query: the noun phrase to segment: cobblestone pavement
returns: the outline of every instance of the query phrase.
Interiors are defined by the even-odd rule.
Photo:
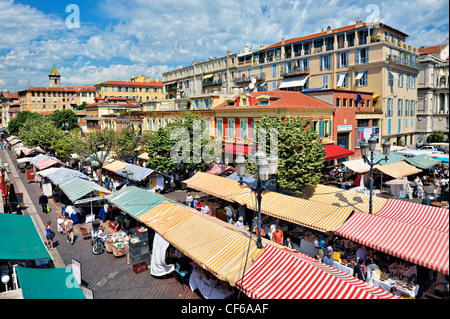
[[[16,192],[23,192],[25,207],[24,214],[32,216],[40,235],[44,239],[44,225],[50,220],[56,234],[54,241],[55,250],[49,250],[54,259],[54,267],[64,267],[71,264],[72,258],[80,262],[82,271],[82,284],[93,291],[95,299],[202,299],[197,293],[191,291],[186,285],[182,286],[180,282],[172,277],[162,278],[157,278],[151,275],[149,271],[137,274],[133,272],[131,265],[127,266],[125,257],[116,257],[105,253],[97,256],[92,254],[90,240],[84,240],[79,231],[79,224],[74,225],[76,231],[74,246],[67,242],[65,235],[58,234],[56,220],[61,208],[60,203],[51,198],[49,204],[51,211],[47,214],[43,214],[41,208],[38,204],[38,199],[42,191],[37,183],[27,183],[26,174],[18,171],[15,157],[10,151],[0,150],[0,157],[3,163],[8,163],[11,169],[8,178],[14,184]]]

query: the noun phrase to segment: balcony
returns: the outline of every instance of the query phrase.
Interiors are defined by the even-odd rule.
[[[418,69],[420,68],[420,63],[416,62],[417,61],[412,61],[402,56],[398,56],[388,55],[386,59],[386,62],[399,64],[410,67]]]
[[[292,70],[282,71],[280,74],[280,76],[285,77],[293,76],[306,75],[310,73],[310,72],[309,68],[305,69],[295,68]]]
[[[218,80],[216,81],[207,81],[203,82],[203,84],[201,85],[206,86],[220,85],[222,84],[222,80]]]

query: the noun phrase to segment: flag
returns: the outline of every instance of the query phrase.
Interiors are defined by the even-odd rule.
[[[360,94],[357,94],[356,102],[356,106],[357,105],[362,102],[362,99]]]

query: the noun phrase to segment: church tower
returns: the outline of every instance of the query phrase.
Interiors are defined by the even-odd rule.
[[[60,75],[55,66],[53,64],[53,67],[49,75],[49,87],[60,87]]]

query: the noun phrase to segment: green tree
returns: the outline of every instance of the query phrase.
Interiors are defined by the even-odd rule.
[[[431,134],[427,137],[427,142],[430,143],[441,143],[445,141],[445,137],[443,133],[444,132],[439,131],[439,132]]]
[[[134,155],[134,151],[140,144],[140,139],[136,131],[130,128],[125,128],[120,131],[117,137],[117,145],[116,152],[117,156],[122,157],[125,155]]]
[[[71,110],[57,110],[47,116],[54,122],[54,123],[57,128],[70,131],[74,129],[79,127],[78,123],[77,122],[77,115]]]
[[[205,171],[213,158],[212,154],[214,149],[212,147],[208,148],[207,145],[213,143],[213,140],[206,136],[206,125],[200,114],[190,113],[184,113],[179,117],[164,127],[160,127],[158,131],[150,133],[144,140],[146,140],[146,151],[149,155],[149,159],[147,162],[147,167],[163,172],[170,172],[180,165],[171,158],[174,149],[180,155],[182,155],[182,149],[188,152],[187,157],[182,161],[182,165],[189,171]],[[187,136],[175,135],[179,128],[188,134]]]
[[[80,134],[78,130],[74,130],[68,134],[64,134],[58,139],[52,142],[52,148],[56,151],[56,156],[61,159],[68,159],[70,156],[70,154],[77,153],[78,146],[84,144]]]
[[[51,148],[53,144],[64,136],[64,132],[56,127],[53,122],[50,118],[43,116],[38,117],[31,117],[26,120],[20,128],[18,134],[28,147],[32,147]]]
[[[42,116],[41,115],[37,113],[28,111],[22,111],[18,113],[16,117],[11,120],[8,124],[8,132],[11,134],[18,134],[20,129],[26,121],[30,118],[35,118],[33,119],[39,118]]]
[[[284,119],[280,116],[276,118],[268,118],[265,114],[255,128],[255,144],[265,133],[266,143],[266,150],[262,149],[267,155],[271,154],[271,147],[278,147],[278,155],[279,163],[278,168],[277,183],[281,189],[296,193],[302,192],[304,188],[315,187],[319,182],[324,164],[325,154],[325,148],[317,134],[310,126],[311,122],[309,118],[303,119],[299,117],[288,117]],[[253,163],[249,162],[247,168],[250,173],[256,174]],[[273,135],[274,139],[271,146],[270,139],[272,127],[277,133]]]

